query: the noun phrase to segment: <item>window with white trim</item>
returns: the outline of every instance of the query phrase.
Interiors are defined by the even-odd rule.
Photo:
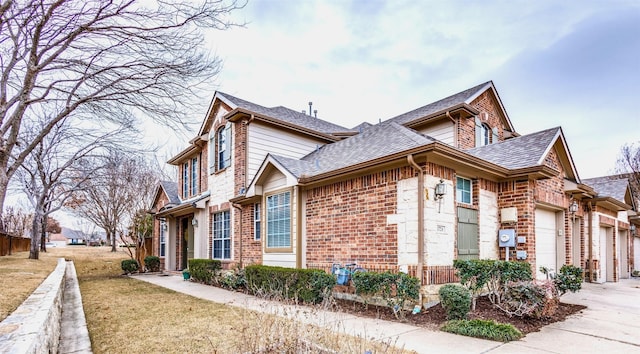
[[[266,201],[266,236],[267,240],[266,245],[267,248],[287,248],[291,247],[291,222],[290,199],[291,193],[289,191],[281,193],[267,196]]]
[[[261,238],[261,204],[259,203],[255,203],[254,206],[254,240],[259,241]]]
[[[182,169],[182,183],[183,181],[182,191],[183,199],[185,199],[189,196],[189,191],[189,163],[187,162],[183,164]]]
[[[209,134],[211,134],[209,140],[208,167],[209,171],[210,174],[216,171],[216,134],[212,132]]]
[[[161,257],[165,257],[166,239],[167,225],[165,221],[161,221],[160,224],[159,246],[159,256]]]
[[[462,203],[468,204],[472,204],[472,181],[469,179],[461,177],[456,177],[456,201]]]
[[[212,247],[212,259],[231,259],[230,217],[230,213],[229,210],[213,214],[212,223],[213,244]]]
[[[226,168],[230,166],[231,160],[231,124],[227,123],[225,127],[220,128],[217,133],[217,145],[218,149],[217,154],[217,170],[221,170]]]
[[[198,192],[198,159],[196,158],[192,158],[191,163],[191,191],[192,195],[196,195]]]

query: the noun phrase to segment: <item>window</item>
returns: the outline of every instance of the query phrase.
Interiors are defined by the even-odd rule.
[[[198,193],[198,159],[196,158],[192,158],[191,163],[191,191],[192,195],[194,195]]]
[[[160,237],[159,244],[160,242],[159,249],[159,256],[161,257],[165,257],[166,239],[166,231],[167,225],[165,221],[161,221],[160,224]]]
[[[475,137],[476,141],[475,145],[476,147],[488,145],[493,143],[497,143],[499,141],[498,136],[498,129],[494,127],[493,129],[488,125],[484,123],[477,117],[475,119]]]
[[[232,125],[228,124],[224,127],[219,129],[217,134],[218,144],[218,150],[217,157],[218,155],[217,168],[219,171],[230,166],[231,158],[231,126]]]
[[[182,191],[183,199],[185,199],[189,196],[188,191],[189,181],[188,177],[189,171],[189,166],[188,162],[183,164],[182,173],[183,190]]]
[[[214,213],[212,224],[213,239],[212,258],[215,259],[230,259],[231,257],[230,221],[230,211],[224,211],[219,213]]]
[[[287,248],[291,247],[291,238],[290,229],[291,225],[290,212],[290,192],[286,192],[278,194],[271,195],[266,198],[266,226],[267,248]]]
[[[209,173],[213,173],[216,169],[216,158],[215,160],[216,152],[216,136],[217,135],[212,132],[210,137],[209,140],[209,154],[208,152],[209,159],[208,163]]]
[[[258,203],[254,204],[254,240],[258,241],[259,240],[261,239],[261,210],[260,205],[261,204]]]
[[[472,183],[470,179],[463,178],[461,177],[457,177],[456,182],[456,201],[460,203],[471,204],[472,187]]]

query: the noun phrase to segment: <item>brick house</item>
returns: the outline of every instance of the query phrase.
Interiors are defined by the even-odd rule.
[[[327,269],[335,262],[356,262],[368,269],[405,270],[419,277],[424,285],[453,281],[452,260],[457,259],[490,258],[526,259],[536,271],[541,266],[557,269],[564,264],[576,264],[586,269],[590,255],[587,250],[588,221],[595,207],[604,214],[632,209],[626,202],[598,202],[599,194],[579,178],[562,130],[558,127],[522,136],[516,132],[492,82],[487,82],[374,125],[366,124],[350,129],[283,107],[265,107],[217,91],[199,131],[188,147],[168,162],[178,167],[177,193],[180,203],[154,209],[159,228],[162,221],[167,225],[166,270],[184,269],[188,258],[219,258],[227,268],[257,263],[290,267]],[[498,241],[499,230],[506,230],[508,249]],[[575,202],[577,210],[569,209]]]

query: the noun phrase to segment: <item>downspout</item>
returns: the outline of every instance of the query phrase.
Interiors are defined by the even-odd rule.
[[[592,228],[593,224],[593,208],[592,203],[590,200],[587,204],[587,208],[589,213],[588,228],[588,243],[589,251],[588,249],[589,261],[588,267],[589,273],[589,282],[593,282],[593,232]]]
[[[239,267],[243,269],[243,237],[242,233],[243,217],[243,212],[242,208],[239,204],[235,203],[232,203],[232,206],[238,210],[239,210],[240,214],[239,227],[240,249],[239,254]]]
[[[296,194],[296,252],[296,268],[300,269],[303,268],[302,263],[303,263],[302,250],[303,245],[302,238],[303,220],[302,215],[302,198],[301,191],[299,186],[295,186],[294,190]]]
[[[407,158],[408,163],[418,172],[418,189],[417,193],[418,197],[418,258],[417,271],[421,286],[424,285],[423,263],[424,261],[424,174],[422,169],[414,160],[412,155],[408,155]],[[420,293],[420,305],[422,302],[422,296]]]

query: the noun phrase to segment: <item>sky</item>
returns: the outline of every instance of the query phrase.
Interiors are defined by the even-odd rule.
[[[557,126],[562,127],[580,177],[587,178],[611,174],[621,145],[640,141],[640,117],[636,105],[639,100],[640,66],[640,1],[388,1],[366,0],[344,1],[277,0],[249,0],[246,6],[232,14],[233,20],[246,26],[208,33],[207,44],[211,52],[223,60],[223,69],[213,84],[207,101],[219,90],[264,106],[284,106],[297,110],[307,109],[311,100],[319,118],[351,128],[365,121],[375,123],[414,109],[492,79],[515,129],[522,135]],[[172,151],[174,153],[187,146],[187,139],[182,136]],[[197,123],[204,119],[205,110]]]

